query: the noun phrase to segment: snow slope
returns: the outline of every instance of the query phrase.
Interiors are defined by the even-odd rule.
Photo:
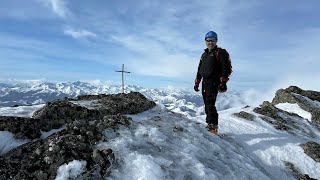
[[[111,173],[110,178],[113,179],[258,179],[294,179],[285,168],[285,161],[291,162],[303,173],[309,174],[311,177],[320,178],[320,163],[317,163],[312,159],[303,153],[303,149],[298,145],[308,140],[275,129],[270,125],[259,119],[253,122],[247,121],[230,115],[244,109],[236,108],[220,111],[220,132],[227,134],[221,138],[212,135],[205,128],[205,116],[202,115],[190,118],[157,107],[149,111],[131,116],[136,123],[129,129],[125,128],[116,133],[110,130],[106,130],[106,136],[111,138],[107,141],[98,145],[98,148],[112,148],[117,155],[118,165]],[[251,108],[245,111],[253,113]]]

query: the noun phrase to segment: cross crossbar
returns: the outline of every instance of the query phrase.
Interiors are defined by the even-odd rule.
[[[122,64],[122,70],[121,71],[119,70],[114,71],[117,72],[121,72],[122,74],[122,93],[124,93],[124,73],[131,73],[128,71],[124,71],[124,64]]]

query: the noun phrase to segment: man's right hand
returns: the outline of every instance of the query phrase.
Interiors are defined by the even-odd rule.
[[[194,88],[194,89],[197,93],[199,90],[199,85],[195,85]]]

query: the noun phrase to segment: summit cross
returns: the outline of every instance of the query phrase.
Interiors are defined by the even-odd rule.
[[[131,73],[127,71],[124,71],[124,64],[122,64],[122,70],[120,71],[114,71],[117,72],[121,72],[122,74],[122,93],[124,93],[124,73]]]

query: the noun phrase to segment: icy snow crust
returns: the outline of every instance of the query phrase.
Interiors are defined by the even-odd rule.
[[[280,103],[276,105],[276,107],[285,111],[298,114],[300,116],[308,120],[309,121],[311,121],[311,113],[308,112],[302,109],[298,104],[284,103]]]
[[[227,141],[215,137],[205,129],[205,125],[200,121],[191,120],[158,107],[148,112],[133,116],[131,116],[136,123],[131,129],[123,129],[116,135],[112,135],[113,131],[106,131],[106,137],[114,137],[108,141],[99,145],[99,148],[112,148],[118,156],[119,167],[113,170],[110,177],[114,179],[248,179],[252,178],[269,179],[269,175],[254,158],[248,156],[241,146],[231,138]]]
[[[7,131],[0,131],[0,155],[4,154],[11,150],[12,149],[24,144],[30,141],[26,140],[15,139],[13,134]]]
[[[57,172],[57,176],[56,176],[55,180],[60,180],[77,179],[81,179],[81,174],[85,169],[86,163],[87,165],[86,161],[80,160],[74,160],[66,164],[62,164],[64,165],[60,166]]]
[[[292,162],[303,173],[308,173],[311,177],[320,178],[320,165],[303,153],[303,149],[298,145],[307,140],[274,129],[272,126],[259,119],[255,122],[251,122],[232,116],[232,113],[239,112],[240,108],[236,108],[222,111],[220,111],[220,132],[227,134],[221,138],[214,136],[205,129],[205,115],[189,118],[176,114],[158,106],[150,111],[131,116],[135,122],[130,129],[125,128],[117,132],[107,129],[104,135],[110,139],[98,145],[98,148],[112,148],[117,156],[118,166],[113,169],[110,176],[111,179],[208,179],[295,179],[291,174],[287,172],[284,166],[284,161]],[[247,110],[252,112],[252,108]]]

